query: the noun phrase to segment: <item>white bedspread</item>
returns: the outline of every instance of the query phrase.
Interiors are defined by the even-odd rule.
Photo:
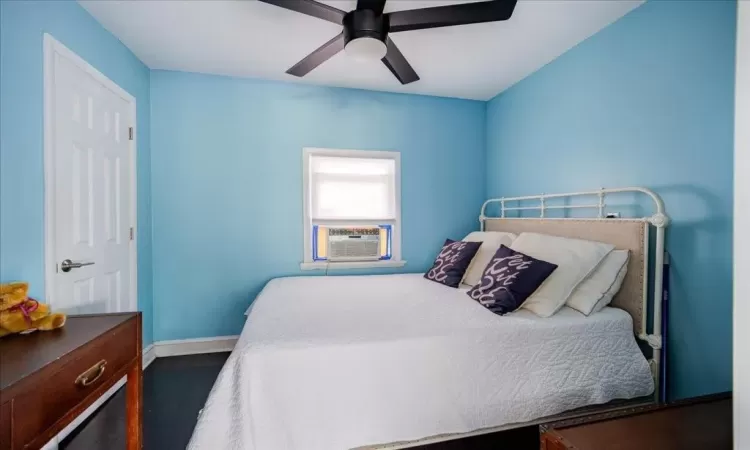
[[[218,377],[200,417],[190,443],[190,449],[305,450],[333,450],[419,439],[444,433],[458,433],[535,419],[591,404],[647,395],[654,389],[647,362],[634,340],[631,316],[611,307],[588,317],[566,307],[551,318],[542,319],[525,310],[499,317],[470,299],[464,292],[423,279],[420,273],[405,275],[283,278],[270,281],[254,303],[238,343]]]

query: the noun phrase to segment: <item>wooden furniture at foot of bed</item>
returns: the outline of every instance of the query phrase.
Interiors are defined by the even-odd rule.
[[[732,401],[730,393],[726,393],[690,399],[669,404],[657,404],[596,415],[544,425],[540,426],[542,450],[644,450],[648,449],[669,450],[728,450],[732,448]]]
[[[41,448],[121,379],[126,376],[126,450],[140,450],[142,446],[142,366],[141,313],[134,313],[70,316],[63,328],[47,332],[10,336],[0,339],[0,450],[29,450]]]

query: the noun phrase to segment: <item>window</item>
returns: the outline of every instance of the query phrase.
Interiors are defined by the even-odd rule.
[[[395,267],[404,265],[400,253],[400,156],[399,152],[383,151],[334,150],[323,149],[303,149],[304,215],[304,256],[303,269],[324,269],[330,267],[347,268],[370,267]],[[367,258],[350,258],[345,262],[329,260],[329,233],[332,228],[347,228],[370,237],[379,236],[379,253],[371,246],[372,254]]]

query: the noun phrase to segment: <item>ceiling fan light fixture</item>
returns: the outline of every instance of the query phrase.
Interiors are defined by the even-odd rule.
[[[359,37],[348,42],[345,47],[345,51],[348,56],[359,62],[368,62],[381,60],[387,54],[387,48],[384,42],[376,38],[370,37]]]

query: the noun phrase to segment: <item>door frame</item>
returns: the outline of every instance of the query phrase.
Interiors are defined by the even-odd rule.
[[[137,156],[136,98],[130,94],[49,34],[45,33],[43,37],[44,45],[44,61],[43,66],[44,78],[44,220],[45,238],[44,242],[45,264],[45,301],[54,307],[55,303],[55,278],[57,274],[57,262],[60,258],[56,254],[55,214],[56,196],[55,188],[56,166],[54,143],[54,82],[55,78],[54,57],[59,56],[68,60],[130,104],[129,118],[133,128],[133,139],[129,141],[129,151],[131,168],[130,177],[130,218],[129,223],[133,231],[133,239],[129,240],[130,298],[128,304],[129,309],[135,312],[138,308],[137,253],[138,234],[137,229]]]
[[[733,364],[734,448],[738,450],[750,447],[750,430],[742,427],[750,418],[750,350],[746,344],[750,338],[750,330],[744,327],[750,317],[750,280],[746,278],[750,265],[750,258],[746,255],[750,246],[750,240],[744,232],[750,224],[750,213],[746,205],[750,198],[750,181],[744,176],[750,165],[750,131],[745,125],[750,118],[750,4],[746,2],[737,2],[736,72],[735,81],[734,164],[734,247],[733,259],[734,265],[733,328]]]

